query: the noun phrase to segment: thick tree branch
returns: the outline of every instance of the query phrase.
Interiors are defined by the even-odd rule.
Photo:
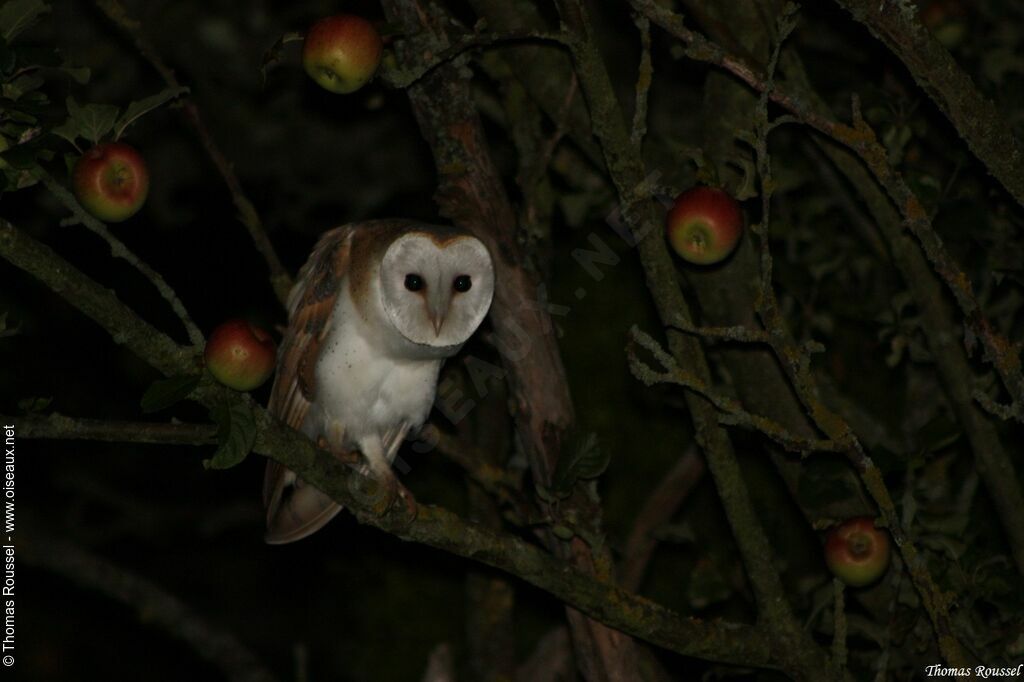
[[[654,203],[647,197],[645,165],[637,152],[600,53],[593,39],[591,24],[582,0],[558,0],[556,4],[563,21],[572,33],[571,49],[580,83],[587,100],[595,134],[601,143],[607,167],[623,205],[623,215],[633,230],[650,291],[662,322],[668,327],[681,317],[690,325],[689,308],[678,286],[676,272],[657,227],[660,223]],[[772,551],[754,512],[728,436],[718,424],[715,407],[699,394],[687,390],[686,399],[697,433],[697,439],[704,451],[756,596],[761,620],[780,644],[784,641],[791,673],[810,680],[824,670],[824,656],[815,643],[803,632],[794,617],[771,559]],[[679,364],[688,368],[704,382],[710,376],[706,359],[697,339],[669,329],[667,334],[671,353]]]
[[[0,217],[0,254],[14,265],[31,274],[99,324],[110,334],[114,342],[126,347],[165,375],[183,374],[198,371],[199,363],[194,349],[179,347],[172,339],[144,321],[118,299],[114,292],[100,285],[59,256],[47,246],[38,242]]]
[[[705,342],[726,339],[743,342],[720,344],[714,351],[731,378],[730,384],[747,410],[783,425],[788,432],[807,440],[820,438],[771,347],[772,338],[755,314],[762,288],[757,239],[746,238],[731,257],[714,268],[698,270],[686,267],[683,271],[699,305],[702,327],[695,330],[677,322],[676,327],[699,335]],[[720,69],[706,73],[700,118],[702,154],[714,164],[726,187],[737,188],[750,183],[753,160],[750,145],[737,137],[741,131],[755,131],[760,110],[757,92]],[[797,459],[768,444],[766,448],[793,499],[799,501],[801,511],[812,528],[823,519],[847,518],[872,513],[873,509],[853,470],[836,470],[827,458]],[[754,64],[768,63],[774,32],[765,17],[767,5],[759,3],[721,3],[710,0],[684,0],[684,6],[718,42],[739,49]],[[849,491],[848,495],[811,498],[802,492],[809,481],[820,480],[823,475]],[[669,172],[679,161],[670,157],[661,168]]]
[[[949,52],[922,23],[915,4],[910,2],[879,2],[875,0],[835,0],[862,23],[902,61],[917,82],[954,126],[973,152],[1020,205],[1024,207],[1024,148],[994,103],[979,91],[968,74],[962,70]]]
[[[853,127],[836,122],[828,113],[814,107],[791,89],[771,84],[754,69],[685,27],[680,17],[646,0],[631,0],[633,5],[686,44],[691,57],[721,66],[740,78],[754,89],[794,113],[804,122],[857,154],[901,213],[904,223],[916,237],[936,272],[950,288],[966,317],[968,324],[981,340],[987,352],[986,357],[999,372],[1016,405],[1024,404],[1020,399],[1024,384],[1021,374],[1019,351],[994,329],[984,316],[971,288],[970,281],[951,259],[931,225],[924,209],[905,181],[889,164],[884,150],[855,110]],[[832,414],[823,412],[816,417],[816,422],[834,441],[852,437],[849,453],[868,489],[894,534],[936,629],[939,644],[952,664],[963,660],[959,645],[952,633],[948,615],[947,599],[939,592],[915,546],[906,538],[880,473],[865,457],[848,426],[834,419]],[[790,365],[786,368],[792,378],[799,379],[800,367]],[[1001,484],[1001,488],[1016,487],[1012,476]],[[1008,459],[992,471],[1005,472]],[[813,386],[803,386],[803,394],[813,394]],[[1011,488],[1006,494],[1011,498],[1015,495]],[[765,323],[773,326],[770,316]]]
[[[835,143],[820,137],[815,140],[822,151],[857,191],[889,246],[893,261],[913,295],[921,312],[921,322],[940,377],[953,408],[970,444],[978,470],[996,506],[1019,572],[1024,576],[1024,497],[1013,462],[1001,441],[995,427],[972,398],[972,391],[977,383],[961,344],[957,342],[957,324],[939,282],[919,249],[904,231],[899,215],[886,196],[853,154]],[[823,115],[828,115],[828,107],[811,87],[799,58],[794,51],[783,55],[782,67],[787,76],[787,84]]]
[[[125,260],[153,284],[161,296],[166,300],[185,328],[193,347],[201,348],[204,344],[204,337],[189,315],[179,297],[162,276],[130,250],[120,239],[113,235],[105,224],[88,213],[79,203],[74,196],[42,168],[35,168],[33,174],[54,196],[66,208],[72,212],[75,220],[108,243],[112,256]]]
[[[760,71],[685,26],[682,18],[651,0],[630,0],[632,6],[684,43],[687,57],[721,67],[740,79],[758,92],[767,92],[768,98],[796,115],[801,121],[850,149],[860,157],[899,211],[907,228],[914,234],[935,271],[949,288],[961,309],[972,332],[980,340],[985,352],[985,359],[995,367],[1012,401],[1011,411],[1019,419],[1024,419],[1024,377],[1021,366],[1020,348],[1006,339],[988,320],[974,292],[970,279],[948,253],[932,226],[926,210],[904,179],[890,164],[885,149],[862,118],[855,102],[852,127],[838,122],[829,115],[821,113],[787,87],[769,82]]]
[[[465,76],[455,62],[435,69],[407,90],[422,133],[432,149],[440,178],[436,199],[442,214],[476,234],[488,245],[495,260],[496,289],[490,317],[496,330],[496,345],[507,368],[519,442],[528,459],[535,482],[549,487],[565,435],[573,422],[573,408],[553,326],[544,302],[544,291],[520,244],[516,219],[498,170],[492,162],[489,146]],[[577,609],[569,608],[567,612],[580,672],[590,681],[634,678],[638,675],[635,648],[629,638],[585,618]],[[453,21],[436,7],[416,1],[384,0],[382,4],[389,19],[412,37],[395,45],[400,61],[413,66],[426,54],[442,52],[450,45],[447,32]],[[612,562],[605,542],[594,542],[597,551],[577,537],[565,544],[549,535],[551,550],[584,572],[610,582]],[[553,515],[572,506],[578,509],[576,516],[591,537],[600,538],[600,508],[578,493],[557,509],[547,510]]]
[[[771,277],[772,261],[768,241],[768,231],[773,183],[767,147],[767,135],[772,128],[767,116],[767,103],[778,89],[772,76],[780,53],[776,49],[768,61],[767,75],[757,75],[759,98],[757,109],[755,149],[758,175],[761,180],[762,222],[752,228],[760,238],[761,282],[756,307],[758,316],[772,339],[771,346],[796,393],[816,427],[837,444],[857,471],[899,547],[933,625],[938,646],[949,665],[960,667],[966,665],[963,649],[953,632],[947,599],[935,583],[923,557],[902,526],[889,492],[878,469],[864,450],[856,435],[847,423],[819,399],[815,380],[810,370],[809,357],[792,340],[773,291]],[[902,183],[902,178],[895,174],[887,164],[877,170]],[[678,17],[670,16],[671,23],[688,34]],[[810,110],[810,115],[827,126],[830,121]],[[855,111],[855,130],[861,130],[862,122]],[[690,32],[690,39],[697,43],[706,40]],[[869,144],[879,146],[871,133]],[[792,97],[787,95],[784,100],[791,101]],[[934,236],[928,223],[928,233]]]
[[[562,435],[573,422],[572,405],[549,314],[538,302],[540,285],[518,242],[517,223],[500,177],[491,162],[489,149],[465,80],[455,65],[443,65],[408,90],[422,133],[433,150],[440,177],[436,198],[441,214],[476,233],[488,246],[494,258],[497,284],[490,316],[496,331],[495,344],[509,371],[509,381],[516,408],[516,420],[531,467],[541,482],[548,481],[555,465]],[[413,34],[435,41],[434,49],[443,49],[445,35],[427,21],[428,11],[414,3],[395,2],[383,2],[387,14]],[[408,57],[415,62],[419,52]]]
[[[255,451],[278,461],[349,509],[361,523],[372,525],[402,539],[430,546],[503,570],[555,596],[573,608],[613,628],[678,653],[731,664],[786,669],[788,659],[784,651],[773,649],[761,628],[717,622],[709,623],[682,617],[657,604],[627,592],[609,582],[596,580],[515,536],[496,533],[463,520],[440,507],[421,505],[413,519],[406,505],[395,505],[381,516],[372,511],[375,500],[361,476],[297,432],[278,423],[265,410],[252,405],[257,423]],[[162,373],[172,375],[196,370],[195,357],[140,319],[115,296],[48,248],[0,219],[0,256],[41,281],[105,329],[110,335]],[[252,403],[248,396],[212,384],[201,384],[192,397],[207,406],[242,401]]]

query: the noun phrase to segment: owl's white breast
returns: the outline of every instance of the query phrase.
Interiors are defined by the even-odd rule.
[[[364,319],[353,304],[347,288],[343,282],[332,316],[332,327],[321,350],[315,371],[314,423],[305,425],[304,431],[318,431],[339,447],[362,447],[367,439],[378,438],[401,425],[416,428],[426,420],[434,400],[439,371],[445,359],[432,352],[423,352],[395,338],[397,334],[383,319],[371,313],[371,319]]]

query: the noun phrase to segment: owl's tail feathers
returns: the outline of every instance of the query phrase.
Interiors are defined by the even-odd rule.
[[[267,515],[267,530],[264,540],[269,544],[286,544],[305,538],[318,530],[326,524],[343,508],[321,491],[298,478],[295,473],[275,461],[268,461],[264,482],[263,497]]]

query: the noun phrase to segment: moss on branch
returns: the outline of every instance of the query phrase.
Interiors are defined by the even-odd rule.
[[[508,572],[564,601],[567,605],[611,627],[680,654],[739,665],[783,668],[782,652],[772,649],[763,631],[756,627],[686,618],[648,600],[590,576],[515,536],[498,533],[464,520],[441,507],[422,505],[414,516],[405,505],[394,505],[382,515],[372,512],[375,484],[317,447],[308,438],[277,422],[261,407],[253,406],[257,424],[255,451],[280,462],[348,508],[361,523],[375,526],[397,537],[440,549]],[[171,339],[142,320],[118,298],[47,247],[0,218],[0,257],[36,278],[104,328],[116,342],[121,343],[160,372],[170,376],[196,370],[199,361],[190,349],[178,347]],[[202,384],[192,396],[207,407],[220,403],[251,402],[251,397],[214,384]],[[36,435],[59,438],[78,438],[81,430],[57,419],[42,433],[38,421]]]

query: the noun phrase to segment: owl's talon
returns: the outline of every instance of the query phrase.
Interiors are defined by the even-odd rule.
[[[373,513],[378,516],[382,516],[389,512],[400,499],[404,505],[408,515],[412,520],[416,517],[418,510],[415,500],[412,495],[398,480],[393,474],[380,479],[375,482],[379,487],[375,492],[375,498],[371,506]]]
[[[351,465],[357,464],[361,461],[361,457],[358,451],[348,450],[339,450],[332,452],[338,460],[344,463]]]
[[[400,485],[397,480],[393,475],[388,475],[377,479],[374,483],[376,488],[374,491],[374,499],[371,505],[371,509],[375,515],[382,516],[388,512],[394,504],[399,495],[398,489]]]
[[[416,502],[410,491],[399,483],[399,495],[405,504],[410,521],[414,520],[417,516],[418,512],[418,507]]]

